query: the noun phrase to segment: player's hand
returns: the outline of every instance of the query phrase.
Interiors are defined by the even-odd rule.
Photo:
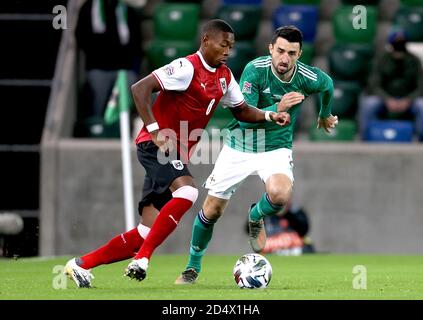
[[[165,137],[159,134],[159,130],[157,130],[150,133],[153,143],[157,145],[160,151],[164,153],[168,153],[173,150],[173,146],[172,141],[168,138],[170,137]]]
[[[290,92],[282,96],[282,100],[278,103],[277,110],[279,112],[283,112],[288,111],[291,107],[300,103],[305,99],[304,95],[300,93],[296,92]]]
[[[329,117],[325,118],[318,118],[317,128],[323,128],[327,133],[331,133],[332,129],[335,128],[338,123],[338,117],[336,116],[330,115]]]
[[[286,112],[279,112],[277,113],[273,112],[270,114],[270,118],[279,125],[281,126],[285,126],[289,124],[290,122],[290,114]]]

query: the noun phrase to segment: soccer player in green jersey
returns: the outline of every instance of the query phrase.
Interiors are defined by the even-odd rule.
[[[217,160],[213,171],[204,185],[209,191],[202,208],[194,220],[190,248],[190,258],[185,271],[176,280],[175,284],[185,284],[194,283],[201,269],[201,261],[212,235],[214,225],[223,212],[230,198],[246,177],[256,172],[265,184],[265,192],[256,204],[252,205],[249,211],[249,231],[250,245],[255,252],[261,252],[265,246],[266,236],[263,225],[263,217],[281,212],[291,196],[294,179],[293,174],[292,144],[295,121],[302,102],[305,98],[314,93],[320,94],[320,110],[316,126],[329,132],[339,123],[336,116],[331,115],[331,110],[333,95],[333,81],[327,74],[317,68],[306,65],[297,60],[301,56],[302,38],[301,31],[292,25],[276,29],[269,45],[270,55],[257,58],[246,65],[240,80],[240,87],[247,103],[263,110],[289,112],[291,117],[290,125],[283,127],[270,123],[256,124],[233,121],[227,127],[230,131]]]

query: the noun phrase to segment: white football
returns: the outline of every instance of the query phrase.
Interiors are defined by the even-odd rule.
[[[259,254],[254,253],[250,253],[244,255],[238,259],[233,269],[233,274],[235,281],[240,288],[266,288],[271,280],[272,273],[272,269],[271,265],[267,259],[263,256]]]

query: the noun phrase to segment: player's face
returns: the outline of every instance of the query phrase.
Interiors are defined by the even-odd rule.
[[[218,32],[210,36],[206,36],[206,39],[204,43],[205,49],[205,58],[208,63],[213,67],[218,67],[223,64],[226,64],[228,58],[231,50],[233,47],[235,42],[233,33],[225,32]]]
[[[290,42],[284,38],[278,37],[274,45],[270,44],[269,49],[272,59],[273,68],[278,74],[283,75],[292,70],[297,60],[301,54],[300,44],[297,42]]]

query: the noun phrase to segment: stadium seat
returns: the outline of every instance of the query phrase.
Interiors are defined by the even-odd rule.
[[[358,105],[358,101],[361,90],[361,86],[359,82],[353,81],[344,81],[334,80],[334,94],[333,103],[332,114],[336,115],[340,117],[340,119],[355,119],[357,112]]]
[[[217,18],[221,19],[227,22],[231,25],[235,32],[236,40],[248,40],[252,41],[256,36],[260,21],[261,17],[261,10],[254,6],[248,5],[224,5],[219,8],[217,14]]]
[[[236,79],[239,79],[247,63],[252,60],[256,57],[256,51],[254,46],[252,42],[246,41],[237,41],[233,50],[232,51],[230,56],[227,62],[228,67],[230,68]]]
[[[223,0],[223,4],[226,5],[248,5],[261,6],[262,4],[262,0]]]
[[[303,35],[303,42],[313,42],[315,38],[317,29],[318,15],[318,7],[310,5],[282,5],[275,10],[273,14],[273,25],[274,29],[286,25],[294,25],[302,31]]]
[[[423,2],[421,7],[402,7],[397,11],[395,15],[393,24],[405,30],[409,42],[423,42]]]
[[[332,21],[335,39],[336,43],[372,43],[374,39],[376,34],[377,24],[377,8],[370,6],[366,7],[367,12],[366,15],[367,19],[367,23],[366,28],[360,29],[355,29],[353,23],[355,16],[353,13],[354,6],[341,5],[335,12],[333,15]],[[361,23],[360,18],[356,22]]]
[[[314,45],[313,43],[303,42],[302,45],[302,54],[299,60],[304,63],[309,65],[313,62],[312,61],[314,54]]]
[[[333,79],[344,80],[358,81],[364,85],[367,81],[373,55],[372,46],[355,44],[337,44],[332,47],[329,53],[329,68]]]
[[[149,64],[150,71],[151,71],[164,65],[179,57],[183,57],[192,53],[195,52],[197,47],[195,43],[191,41],[175,41],[157,40],[153,40],[147,50],[147,56]]]
[[[342,0],[342,3],[346,5],[361,5],[372,6],[376,6],[379,4],[380,0]]]
[[[370,142],[388,142],[407,143],[413,141],[413,129],[414,129],[412,121],[396,120],[374,120],[369,122],[366,130],[364,140]]]
[[[420,0],[401,0],[401,5],[408,6],[423,6],[423,2]]]
[[[154,29],[156,38],[163,40],[188,40],[192,41],[196,38],[199,24],[199,19],[200,5],[189,3],[185,4],[181,3],[163,3],[157,7],[154,16]]]
[[[357,126],[354,120],[343,120],[339,122],[336,128],[332,130],[330,134],[323,129],[317,129],[314,125],[310,128],[309,133],[309,137],[311,141],[330,141],[334,142],[351,141],[355,140],[355,138],[357,131]]]

